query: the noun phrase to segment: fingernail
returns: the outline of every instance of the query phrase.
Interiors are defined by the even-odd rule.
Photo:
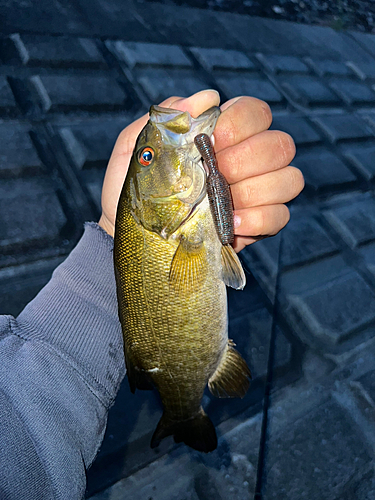
[[[233,221],[234,223],[234,228],[238,228],[241,224],[241,217],[237,215],[234,215]]]

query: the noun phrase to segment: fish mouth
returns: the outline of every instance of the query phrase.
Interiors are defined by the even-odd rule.
[[[150,122],[154,124],[160,132],[164,143],[174,147],[182,147],[191,146],[192,159],[199,159],[200,155],[194,144],[194,140],[195,136],[201,133],[205,133],[211,136],[215,127],[216,123],[221,112],[219,107],[215,106],[208,109],[196,118],[194,118],[186,111],[182,111],[153,105],[150,109]]]

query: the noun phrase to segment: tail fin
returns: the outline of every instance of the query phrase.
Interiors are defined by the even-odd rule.
[[[217,445],[217,438],[215,428],[212,422],[201,407],[199,414],[187,420],[179,421],[171,421],[164,412],[151,439],[151,447],[154,448],[160,444],[161,440],[168,436],[173,435],[175,442],[178,443],[183,442],[195,450],[207,453],[216,449]]]

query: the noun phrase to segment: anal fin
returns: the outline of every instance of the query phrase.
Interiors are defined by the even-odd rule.
[[[222,358],[220,363],[215,372],[209,380],[208,385],[210,391],[215,397],[224,398],[238,397],[242,398],[245,396],[250,384],[251,373],[245,361],[238,352],[233,348],[233,342],[229,341],[227,349]]]
[[[235,252],[232,246],[228,244],[229,245],[223,245],[221,249],[221,256],[223,271],[223,280],[226,285],[231,287],[235,289],[243,289],[246,284],[246,279],[244,271],[236,253]]]

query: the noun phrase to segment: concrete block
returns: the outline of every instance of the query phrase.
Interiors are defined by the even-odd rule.
[[[352,79],[346,78],[332,78],[329,82],[330,87],[340,96],[343,101],[350,105],[368,105],[375,104],[375,94],[372,89],[364,83],[356,81]]]
[[[375,474],[371,465],[368,470],[362,475],[362,474],[350,480],[343,490],[340,495],[340,500],[350,500],[354,499],[359,500],[375,500]]]
[[[364,178],[370,181],[373,181],[375,177],[375,163],[372,158],[375,158],[375,144],[370,144],[362,143],[360,144],[355,144],[347,146],[343,150],[344,155],[358,171]]]
[[[49,280],[55,268],[62,262],[63,257],[44,260],[40,260],[31,264],[27,264],[19,266],[4,268],[0,270],[0,315],[10,314],[16,317],[22,310],[37,294],[41,289]]]
[[[59,239],[60,232],[67,220],[58,198],[48,179],[39,176],[35,178],[3,181],[0,187],[0,218],[1,236],[0,247],[4,251],[8,251],[16,246],[18,249],[25,248],[35,245],[48,244]]]
[[[375,138],[375,134],[371,129],[359,116],[352,114],[324,114],[310,119],[319,126],[329,139],[333,143],[340,141],[351,139],[358,139],[371,137]]]
[[[131,69],[148,66],[159,66],[192,68],[192,63],[179,46],[173,45],[129,42],[107,40],[105,43],[109,50],[121,61],[125,62]]]
[[[1,140],[0,159],[0,177],[17,176],[21,174],[40,174],[43,170],[43,165],[38,155],[30,136],[31,126],[15,122],[0,123],[0,136]]]
[[[152,70],[148,69],[142,69],[137,71],[136,77],[145,92],[150,100],[150,104],[155,104],[167,98],[172,95],[176,95],[186,97],[194,93],[207,88],[209,84],[200,77],[190,70],[184,69],[172,69],[152,68]]]
[[[340,494],[350,478],[362,473],[371,458],[360,435],[350,418],[336,403],[331,400],[312,409],[302,417],[276,431],[272,434],[267,446],[267,457],[262,496],[265,500],[285,498],[289,500],[300,500],[305,497],[311,500],[329,500],[342,498]],[[297,405],[298,401],[293,402]]]
[[[219,86],[228,98],[230,98],[241,95],[248,95],[256,97],[265,101],[270,104],[281,104],[285,99],[273,85],[272,83],[257,74],[247,73],[241,73],[237,74],[226,72],[220,72],[220,74],[216,74],[215,78]]]
[[[223,25],[219,22],[222,13],[215,12],[209,9],[198,8],[194,8],[182,5],[177,6],[172,4],[161,4],[157,2],[149,2],[146,9],[143,3],[133,3],[133,9],[135,6],[138,19],[142,19],[145,27],[155,34],[157,34],[158,41],[170,44],[171,41],[179,44],[183,46],[192,46],[196,45],[199,39],[199,46],[215,48],[218,46],[218,40],[225,38],[225,48],[237,48],[238,44],[235,39],[234,34],[230,29],[225,29],[223,34]],[[123,5],[123,0],[114,0],[118,4]],[[139,32],[137,40],[139,42]]]
[[[363,33],[356,31],[349,31],[350,36],[354,38],[358,43],[360,45],[363,47],[374,56],[375,56],[375,38],[374,34],[367,33]]]
[[[320,77],[325,76],[337,75],[338,76],[349,76],[353,73],[348,66],[344,63],[340,61],[335,60],[321,59],[313,59],[307,56],[305,59],[306,62]]]
[[[280,130],[284,131],[290,134],[294,140],[297,146],[305,144],[309,144],[309,145],[318,143],[322,141],[322,139],[318,132],[313,128],[305,118],[292,115],[293,114],[289,114],[284,116],[275,116],[272,123],[271,129]]]
[[[372,63],[364,62],[355,62],[357,63],[349,62],[347,63],[350,68],[361,80],[364,80],[371,79],[371,80],[375,79],[375,69],[374,67],[375,63],[375,59]]]
[[[365,245],[360,249],[360,254],[364,260],[368,268],[373,275],[375,275],[375,244],[373,243],[369,243],[371,244]]]
[[[294,161],[294,165],[301,169],[305,177],[306,184],[309,189],[316,191],[325,191],[335,189],[341,190],[355,183],[357,178],[343,162],[341,159],[325,148],[321,147],[316,147],[306,151],[299,151]]]
[[[295,56],[287,56],[272,54],[265,54],[257,53],[256,56],[259,62],[263,65],[265,69],[274,73],[309,73],[310,71],[307,65],[299,58]]]
[[[268,267],[270,274],[276,272],[279,261],[282,268],[298,266],[314,261],[338,251],[338,247],[334,241],[321,226],[316,219],[310,216],[300,217],[292,215],[291,220],[283,230],[282,237],[281,257],[279,259],[279,248],[281,235],[259,242],[252,246],[252,250],[264,263]]]
[[[78,34],[87,33],[91,30],[86,20],[75,6],[70,3],[62,6],[59,0],[52,0],[47,3],[36,4],[33,2],[26,2],[22,4],[8,2],[4,2],[2,6],[2,33],[7,35],[20,31],[54,33]]]
[[[106,167],[108,161],[117,138],[120,133],[125,127],[131,123],[133,117],[124,117],[120,118],[116,117],[82,121],[78,123],[72,123],[68,125],[59,126],[58,131],[65,148],[71,160],[78,169],[101,168]]]
[[[234,50],[229,50],[217,48],[212,48],[192,47],[190,50],[202,66],[208,71],[226,70],[239,71],[244,71],[255,70],[255,64],[242,52]]]
[[[57,111],[55,110],[67,111],[80,109],[85,110],[112,110],[125,107],[128,97],[122,87],[113,79],[104,74],[80,75],[64,75],[56,74],[54,75],[38,75],[30,78],[30,83],[35,95],[44,111]]]
[[[263,307],[235,319],[230,322],[229,327],[229,337],[234,339],[238,350],[247,362],[252,372],[252,379],[265,378],[267,371],[267,366],[269,353],[269,349],[273,320],[272,316],[267,309]],[[286,369],[290,367],[292,351],[291,345],[282,332],[280,328],[277,328],[276,337],[276,343],[274,369],[277,370]]]
[[[370,196],[365,194],[358,198],[352,197],[350,204],[335,206],[328,210],[322,212],[330,224],[340,235],[350,247],[354,248],[359,245],[375,239],[375,200]]]
[[[8,81],[5,76],[0,75],[0,113],[14,113],[16,110],[16,102]]]
[[[288,94],[291,100],[296,102],[301,105],[307,107],[314,107],[326,105],[336,106],[340,103],[340,99],[322,82],[317,78],[312,76],[296,75],[291,76],[286,76],[280,77],[280,83],[282,87]]]
[[[66,67],[91,67],[95,68],[106,67],[104,59],[93,40],[86,38],[60,37],[20,34],[17,33],[10,35],[9,39],[14,46],[14,50],[17,54],[18,58],[24,65],[33,66]]]
[[[375,293],[358,273],[348,270],[347,274],[331,279],[323,278],[318,288],[310,285],[309,289],[297,293],[291,288],[285,290],[288,302],[297,315],[300,321],[300,328],[304,328],[311,335],[311,339],[315,338],[329,347],[337,345],[375,321]],[[309,277],[306,271],[305,278],[307,281]]]

